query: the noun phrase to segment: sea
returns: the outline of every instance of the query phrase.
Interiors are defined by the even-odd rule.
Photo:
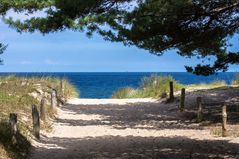
[[[98,72],[80,73],[64,72],[58,73],[60,72],[54,73],[27,73],[0,73],[0,75],[14,75],[22,77],[30,77],[34,76],[41,77],[48,76],[68,79],[77,89],[80,93],[80,98],[98,98],[96,99],[105,98],[111,98],[113,92],[121,88],[126,86],[135,88],[139,87],[142,78],[151,76],[152,75],[171,76],[179,82],[183,84],[192,84],[209,83],[218,80],[222,80],[229,84],[236,78],[237,73],[233,72],[220,73],[206,77],[202,76],[197,76],[189,73],[183,72]]]

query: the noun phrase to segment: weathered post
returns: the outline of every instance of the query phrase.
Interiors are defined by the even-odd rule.
[[[55,91],[56,101],[56,106],[60,107],[61,105],[61,103],[59,102],[61,99],[61,98],[58,93],[56,89],[52,90]]]
[[[198,107],[197,116],[197,121],[200,122],[203,120],[203,114],[202,101],[202,97],[197,97],[196,102],[197,100],[197,109]]]
[[[222,136],[225,137],[227,136],[227,106],[224,104],[222,108]]]
[[[169,101],[172,102],[174,101],[174,93],[173,82],[172,81],[169,83],[170,87],[170,94]]]
[[[13,145],[14,144],[18,143],[17,142],[16,136],[17,132],[17,114],[15,113],[10,113],[9,121],[10,125],[11,132],[12,138]]]
[[[56,111],[57,101],[57,96],[56,91],[54,88],[51,93],[51,108],[54,113]]]
[[[61,89],[62,98],[64,99],[64,95],[65,87],[65,83],[63,79],[61,79],[60,87]]]
[[[185,103],[185,88],[182,88],[181,90],[181,94],[180,107],[180,111],[183,112],[184,111]]]
[[[46,119],[46,99],[44,96],[41,101],[40,108],[40,116],[41,120],[45,121]]]
[[[40,138],[40,118],[38,110],[36,105],[33,105],[32,108],[32,112],[33,126],[33,132],[34,136],[38,139]]]

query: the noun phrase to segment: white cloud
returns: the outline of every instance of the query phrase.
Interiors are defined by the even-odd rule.
[[[50,59],[45,59],[44,62],[44,64],[51,65],[56,65],[60,63],[54,61]]]
[[[29,61],[21,61],[20,64],[23,65],[29,65],[34,63],[30,61]]]
[[[34,17],[44,17],[46,16],[46,12],[45,14],[44,9],[43,11],[39,11],[35,12],[32,14],[28,14],[27,12],[19,13],[12,11],[14,10],[9,10],[11,11],[8,11],[5,17],[11,17],[15,20],[20,19],[20,20],[24,20]]]

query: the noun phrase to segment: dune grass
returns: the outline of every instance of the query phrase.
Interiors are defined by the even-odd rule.
[[[127,98],[131,98],[140,97],[140,91],[130,87],[124,87],[126,88],[122,88],[115,92],[114,93],[112,97],[113,98],[122,99]]]
[[[170,76],[163,76],[151,75],[153,76],[143,78],[141,81],[140,86],[138,89],[128,88],[130,87],[123,88],[113,93],[112,98],[160,98],[166,96],[169,91],[169,84],[172,80],[174,83],[174,87],[175,91],[180,90],[183,86],[183,85],[179,83]]]
[[[233,82],[234,85],[239,85],[239,73],[237,73],[236,76],[235,80]]]
[[[212,83],[206,83],[194,84],[186,85],[186,88],[189,89],[193,90],[204,89],[212,89],[217,88],[230,86],[224,82],[226,81],[217,80],[215,81],[210,82]]]
[[[65,87],[64,92],[61,91],[61,80],[56,78],[50,77],[33,77],[29,78],[13,76],[0,76],[0,158],[6,158],[19,159],[26,158],[28,149],[30,148],[28,140],[28,137],[32,136],[31,106],[34,104],[39,107],[40,101],[43,96],[47,97],[48,103],[47,107],[47,111],[48,119],[54,117],[54,113],[50,109],[50,96],[49,92],[50,92],[52,88],[56,89],[59,94],[58,95],[67,99],[67,98],[79,96],[79,94],[74,87],[74,86],[64,79],[64,83]],[[9,136],[8,118],[10,113],[18,113],[18,138],[22,146],[16,145],[12,145]],[[45,121],[41,121],[41,128],[50,130],[50,125],[49,120]]]
[[[222,87],[226,88],[233,87],[237,87],[239,84],[239,74],[237,74],[235,79],[232,83],[231,85],[226,84],[225,81],[223,81],[217,80],[210,83],[206,83],[196,84],[185,85],[181,84],[174,79],[170,76],[163,76],[151,75],[153,76],[143,78],[141,81],[139,88],[136,89],[128,87],[122,88],[118,90],[113,93],[112,98],[120,98],[118,99],[127,98],[157,98],[157,99],[168,96],[169,90],[169,83],[171,80],[174,84],[174,91],[177,91],[184,87],[185,88],[189,90],[211,89],[222,88]]]

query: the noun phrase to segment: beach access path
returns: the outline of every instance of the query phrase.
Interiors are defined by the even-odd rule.
[[[239,158],[239,139],[230,137],[225,138],[221,137],[216,137],[206,128],[201,126],[193,120],[194,116],[189,113],[186,115],[178,110],[178,102],[168,103],[151,99],[71,99],[67,104],[58,109],[58,116],[54,123],[52,133],[43,133],[40,140],[34,142],[30,159],[67,159],[98,158],[102,159],[109,158],[109,159],[116,158],[120,159],[139,158],[181,159],[192,158],[229,158]],[[188,105],[193,103],[188,102]]]

